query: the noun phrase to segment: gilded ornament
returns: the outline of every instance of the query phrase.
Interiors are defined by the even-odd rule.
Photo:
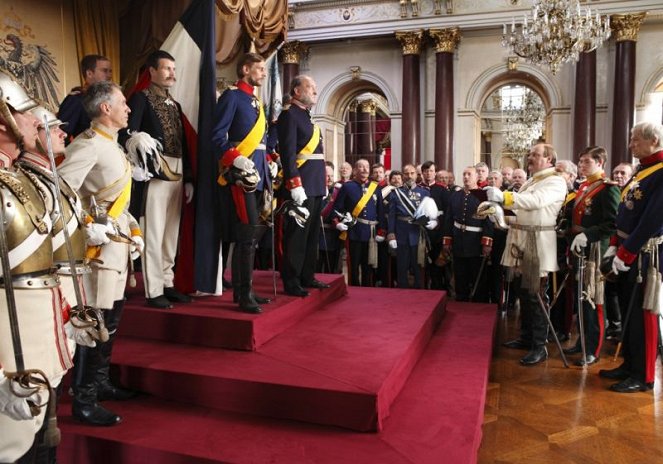
[[[368,99],[360,102],[359,103],[359,108],[360,112],[364,113],[368,113],[372,115],[376,115],[377,104],[374,100],[370,99]]]
[[[401,43],[403,51],[403,55],[419,55],[421,52],[421,47],[423,39],[423,28],[415,31],[399,32],[395,33],[396,37]]]
[[[441,52],[454,53],[457,46],[460,41],[461,36],[459,27],[453,27],[455,28],[437,29],[430,29],[429,32],[430,37],[434,40],[436,52],[440,53]]]
[[[308,54],[309,48],[305,43],[298,41],[293,41],[291,42],[286,42],[281,49],[280,54],[281,52],[282,63],[287,64],[299,64],[302,57]]]
[[[631,14],[615,14],[610,17],[612,30],[615,36],[617,42],[626,41],[632,41],[637,42],[640,26],[647,13],[642,11],[641,13]]]

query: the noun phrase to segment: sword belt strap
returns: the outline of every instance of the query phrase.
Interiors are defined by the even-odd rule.
[[[473,226],[460,223],[456,221],[454,221],[454,226],[462,231],[477,232],[479,233],[484,231],[482,227]]]
[[[520,225],[522,224],[510,224],[511,229],[520,230],[531,232],[546,231],[554,231],[556,227],[555,225],[547,225],[549,226],[541,225]]]

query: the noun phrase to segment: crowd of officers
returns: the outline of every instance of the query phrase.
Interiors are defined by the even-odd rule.
[[[623,340],[624,364],[599,375],[619,381],[610,387],[617,392],[647,391],[653,387],[661,293],[660,258],[663,228],[663,127],[642,122],[633,128],[630,148],[639,165],[616,165],[612,181],[603,173],[607,155],[602,147],[589,147],[579,155],[578,168],[571,161],[559,161],[551,145],[536,144],[528,155],[526,168],[491,171],[484,162],[463,169],[462,184],[457,186],[452,172],[437,169],[432,161],[388,171],[363,159],[339,166],[340,180],[336,181],[334,166],[325,160],[322,133],[309,114],[318,97],[314,79],[304,75],[293,78],[288,93],[291,102],[273,121],[267,121],[257,91],[266,77],[265,62],[259,55],[248,53],[237,62],[238,82],[217,98],[212,139],[220,166],[215,174],[225,227],[218,246],[233,243],[231,283],[233,298],[241,311],[257,314],[270,300],[253,292],[253,270],[263,247],[275,247],[284,293],[302,298],[329,285],[315,278],[315,272],[346,272],[350,285],[444,289],[461,301],[495,302],[505,311],[520,301],[521,335],[506,346],[529,350],[520,363],[528,366],[546,360],[548,339],[569,337],[575,308],[585,336],[566,353],[582,353],[579,366],[597,362],[606,332]],[[111,351],[123,309],[126,284],[136,258],[141,255],[147,305],[161,310],[193,300],[174,287],[174,270],[182,203],[193,201],[194,187],[181,107],[169,93],[176,80],[175,59],[162,50],[147,57],[150,84],[127,98],[110,79],[110,60],[98,55],[86,56],[80,66],[86,83],[63,100],[58,117],[36,103],[9,75],[0,72],[0,194],[4,203],[0,218],[6,225],[0,237],[4,297],[0,303],[0,462],[52,462],[53,457],[55,409],[58,387],[65,371],[74,366],[72,414],[77,420],[94,425],[114,425],[122,418],[100,404],[107,399],[130,399],[135,393],[112,384],[109,377]],[[269,226],[276,228],[276,242],[264,239]],[[489,214],[478,214],[489,204]]]

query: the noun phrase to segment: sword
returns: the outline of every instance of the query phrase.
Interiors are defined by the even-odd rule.
[[[567,369],[569,366],[567,360],[558,337],[555,331],[546,306],[541,296],[540,292],[537,292],[537,297],[541,311],[542,311],[546,319],[558,349],[564,365]]]
[[[584,310],[583,306],[584,296],[583,292],[584,274],[584,270],[586,265],[584,253],[581,251],[579,254],[573,251],[577,258],[578,266],[578,270],[577,274],[578,278],[577,289],[578,313],[578,320],[583,364],[586,368],[586,349],[584,329]]]
[[[74,326],[78,328],[84,328],[97,326],[99,328],[90,334],[94,338],[102,342],[108,341],[109,337],[108,331],[105,327],[104,320],[100,310],[90,308],[85,306],[80,288],[79,275],[77,271],[73,250],[65,218],[61,195],[60,180],[55,161],[53,152],[51,135],[48,125],[48,116],[44,115],[43,120],[47,146],[47,152],[53,177],[54,188],[55,192],[54,211],[59,217],[62,224],[62,228],[69,264],[77,305],[77,309],[71,311],[71,321]],[[89,309],[94,312],[95,317],[89,316]],[[72,214],[76,213],[72,210]]]
[[[620,339],[617,346],[613,361],[616,361],[619,356],[623,343],[624,336],[628,327],[629,320],[634,307],[636,296],[638,290],[638,286],[642,284],[642,277],[640,273],[640,269],[638,267],[638,274],[636,278],[636,285],[632,288],[632,292],[630,297],[628,306],[627,310],[625,314],[625,319],[622,328]]]
[[[476,292],[483,273],[484,268],[486,263],[489,256],[487,255],[483,255],[479,271],[471,292],[469,296],[469,301],[472,302]]]

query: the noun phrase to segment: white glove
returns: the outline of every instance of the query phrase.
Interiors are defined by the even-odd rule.
[[[290,190],[290,192],[292,199],[297,205],[301,206],[307,200],[307,196],[303,187],[299,186],[294,188]]]
[[[588,242],[587,237],[584,233],[579,233],[581,234],[576,235],[573,240],[571,246],[571,250],[576,253],[579,253],[583,250],[581,249],[586,247]]]
[[[489,186],[485,187],[484,188],[484,189],[487,193],[487,199],[488,201],[492,201],[500,204],[504,202],[504,197],[503,192],[499,189],[495,187]]]
[[[375,240],[377,243],[381,243],[385,241],[385,236],[381,235],[377,235],[375,236]]]
[[[429,220],[425,227],[429,230],[432,230],[436,228],[438,224],[438,221],[434,219],[433,220]]]
[[[247,171],[247,172],[252,171],[255,167],[255,166],[252,160],[247,157],[243,156],[237,156],[233,161],[233,166],[238,169],[240,170]]]
[[[335,225],[336,229],[342,232],[348,230],[348,226],[344,223],[342,222],[340,222]]]
[[[92,348],[96,347],[96,342],[93,335],[96,331],[94,326],[82,328],[80,327],[75,327],[69,320],[64,326],[65,331],[68,338],[74,341],[76,344]]]
[[[614,274],[618,274],[620,272],[627,272],[630,268],[631,267],[625,265],[624,261],[622,260],[617,256],[616,255],[613,259],[612,266],[612,270]]]
[[[89,223],[86,227],[86,237],[87,245],[92,246],[104,245],[110,242],[110,240],[107,235],[109,233],[114,234],[115,232],[113,226],[109,223],[105,224],[95,223]]]
[[[145,169],[138,166],[134,166],[132,169],[132,176],[133,180],[137,181],[144,182],[148,181],[153,177],[151,173]]]
[[[617,252],[617,247],[615,246],[609,246],[604,255],[603,258],[606,258],[615,256]]]
[[[141,254],[143,253],[145,247],[145,243],[143,239],[140,235],[136,235],[131,237],[132,242],[133,242],[131,246],[132,250],[131,249],[132,253],[136,253]]]
[[[194,193],[194,187],[192,183],[185,183],[184,187],[185,203],[188,204],[192,201]]]
[[[388,244],[389,248],[394,249],[394,250],[397,249],[397,241],[394,239],[390,240],[389,240]]]
[[[37,405],[41,405],[45,403],[45,398],[42,397],[42,390],[37,391],[26,397],[23,397],[23,394],[27,395],[30,391],[15,383],[12,387],[10,379],[5,376],[4,369],[0,368],[0,412],[15,420],[29,420],[33,419],[28,403],[29,401]],[[21,396],[14,394],[12,389],[20,394]],[[43,392],[47,394],[45,389]]]
[[[277,163],[273,161],[269,161],[268,163],[269,173],[270,171],[270,176],[272,180],[277,178],[279,167]]]

